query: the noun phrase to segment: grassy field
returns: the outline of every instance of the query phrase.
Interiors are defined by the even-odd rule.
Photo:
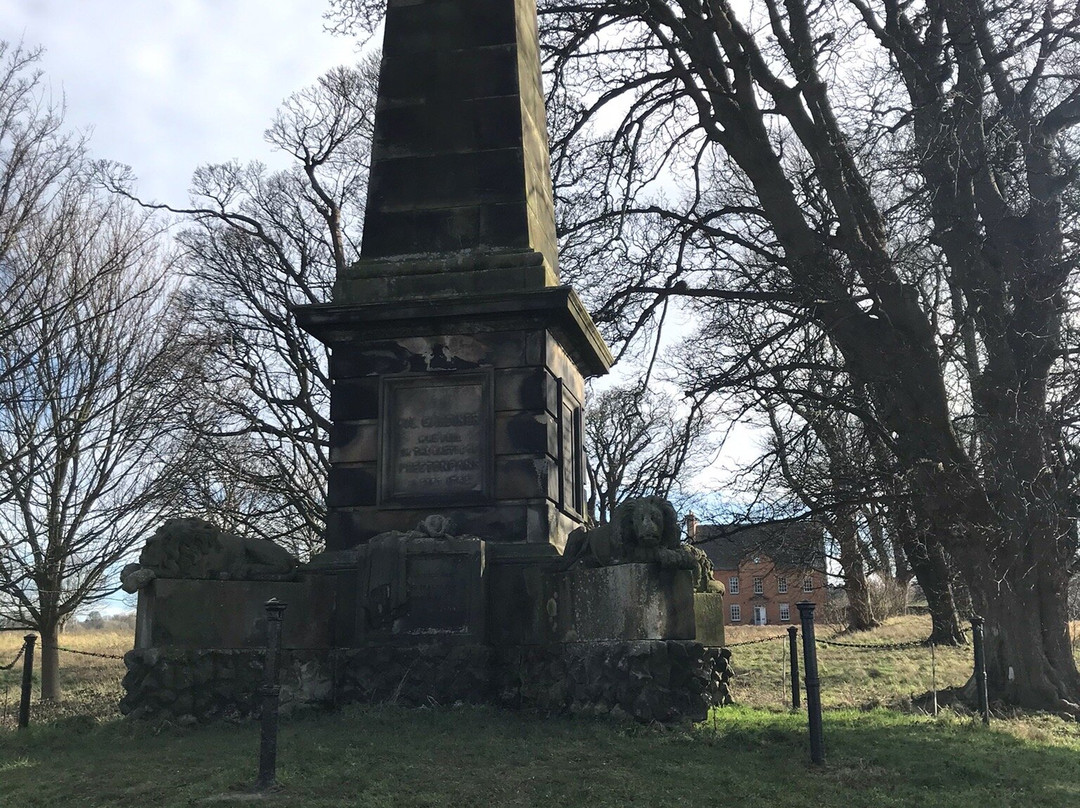
[[[827,766],[809,767],[804,713],[788,713],[782,702],[782,641],[735,647],[738,707],[719,710],[701,726],[668,729],[602,721],[536,717],[483,708],[408,710],[376,705],[290,718],[281,727],[278,790],[259,802],[290,807],[493,806],[659,806],[749,804],[851,808],[886,806],[1040,806],[1072,808],[1080,804],[1080,726],[1049,715],[1028,715],[995,721],[988,730],[964,712],[945,710],[936,719],[911,706],[911,696],[925,691],[930,651],[887,652],[821,646]],[[246,800],[256,769],[258,729],[254,723],[187,728],[117,720],[114,706],[123,667],[114,661],[64,655],[66,704],[47,712],[35,704],[34,725],[25,732],[0,728],[0,806],[184,806]],[[884,642],[918,638],[926,630],[922,618],[904,618],[869,634],[834,637],[845,642]],[[87,634],[64,637],[63,646],[118,655],[130,642],[129,636]],[[961,684],[969,668],[970,650],[939,652],[939,685]],[[769,636],[776,627],[732,631],[729,643]],[[13,658],[20,638],[0,635],[0,665]],[[15,671],[0,676],[0,694],[10,685],[17,700]]]
[[[817,632],[819,642],[817,649],[823,706],[827,708],[865,709],[882,706],[904,710],[912,709],[912,702],[932,690],[936,684],[938,690],[962,686],[973,673],[972,647],[936,647],[932,661],[930,647],[895,650],[875,648],[862,649],[827,645],[828,641],[870,645],[917,642],[926,638],[930,632],[929,617],[914,616],[891,618],[873,632],[842,634],[835,627],[819,626]],[[787,631],[778,626],[728,628],[727,640],[732,646],[735,670],[734,697],[741,704],[765,708],[790,705],[790,690]],[[741,645],[736,644],[775,636],[775,641]],[[801,665],[801,635],[799,641],[799,661]]]
[[[89,717],[96,721],[108,721],[119,717],[117,704],[122,692],[121,683],[125,670],[122,661],[60,652],[61,683],[65,699],[59,704],[33,703],[33,715],[35,723],[45,723],[78,716]],[[98,631],[65,634],[59,644],[63,648],[120,657],[134,645],[132,632]],[[22,660],[11,671],[0,671],[0,732],[15,727],[21,688]],[[24,632],[0,632],[0,665],[6,665],[14,658],[23,642]],[[40,661],[40,648],[37,648],[35,663],[35,681]]]

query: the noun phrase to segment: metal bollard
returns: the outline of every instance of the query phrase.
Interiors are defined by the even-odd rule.
[[[799,610],[803,633],[803,647],[806,695],[811,753],[811,763],[821,766],[825,761],[823,738],[822,713],[820,695],[820,681],[818,675],[814,621],[815,603],[804,601],[796,604]]]
[[[794,626],[788,627],[789,641],[790,670],[791,678],[791,693],[792,709],[797,710],[801,708],[800,699],[799,666],[797,652],[797,639],[798,629]]]
[[[264,681],[259,690],[262,701],[260,749],[258,778],[255,785],[256,790],[264,790],[272,788],[276,783],[276,770],[278,719],[280,688],[278,681],[278,659],[280,652],[283,615],[286,605],[272,598],[265,604],[268,634],[264,672]]]
[[[986,672],[983,629],[984,619],[979,616],[973,616],[971,620],[974,652],[974,675],[976,684],[978,707],[981,714],[983,723],[987,725],[990,723],[990,715]]]
[[[33,674],[34,654],[35,645],[37,637],[33,634],[29,634],[24,637],[25,645],[21,697],[17,725],[19,729],[27,728],[29,724]]]

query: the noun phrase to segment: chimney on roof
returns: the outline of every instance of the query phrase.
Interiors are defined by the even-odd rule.
[[[698,521],[694,513],[692,511],[687,514],[684,520],[689,541],[692,542],[696,541]]]

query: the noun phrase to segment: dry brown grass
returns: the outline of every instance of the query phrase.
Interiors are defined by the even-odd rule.
[[[935,648],[933,666],[929,646],[903,650],[848,648],[821,643],[817,647],[823,706],[827,708],[867,708],[881,706],[903,709],[926,709],[926,704],[920,699],[935,688],[940,691],[965,685],[973,670],[972,646]],[[728,628],[726,640],[733,646],[733,662],[736,672],[734,696],[738,702],[756,707],[780,709],[790,705],[790,682],[788,674],[787,635],[785,626],[741,626]],[[878,644],[917,642],[929,636],[931,627],[929,615],[910,615],[888,619],[881,627],[869,632],[843,633],[839,626],[817,625],[816,632],[819,640],[873,645]],[[735,644],[767,637],[783,637],[770,642],[740,646]],[[1074,625],[1074,651],[1080,652],[1080,622]],[[799,642],[800,670],[802,663],[800,634]]]
[[[118,702],[122,692],[121,683],[125,670],[122,660],[87,656],[60,651],[60,680],[63,697],[61,702],[53,704],[38,701],[40,650],[36,648],[32,721],[37,722],[71,721],[88,724],[119,717]],[[84,631],[62,635],[59,645],[63,648],[119,657],[132,648],[134,638],[130,632],[110,631]],[[10,671],[0,671],[0,730],[15,727],[21,687],[22,665],[21,661]],[[5,665],[13,659],[22,645],[24,632],[6,632],[0,632],[0,665]]]

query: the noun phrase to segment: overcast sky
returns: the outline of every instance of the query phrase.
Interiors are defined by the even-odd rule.
[[[91,129],[91,154],[131,165],[142,197],[164,202],[185,203],[191,172],[199,164],[233,159],[273,161],[262,135],[282,99],[309,84],[330,67],[356,60],[354,40],[323,33],[324,0],[0,0],[0,39],[46,47],[42,65],[51,87],[66,98],[67,120],[72,127]]]

